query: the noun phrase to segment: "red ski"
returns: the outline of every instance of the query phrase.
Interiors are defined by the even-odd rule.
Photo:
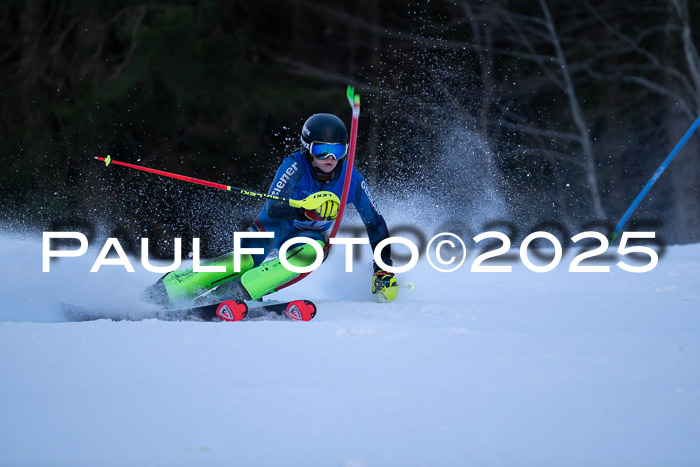
[[[87,321],[101,319],[110,319],[115,321],[128,320],[158,319],[171,321],[182,320],[215,321],[238,321],[254,318],[264,318],[271,314],[284,319],[299,321],[309,321],[315,317],[317,309],[314,303],[308,300],[295,300],[287,302],[267,304],[255,303],[249,307],[245,302],[236,300],[229,300],[217,303],[185,309],[161,310],[154,313],[138,313],[90,309],[68,304],[61,304],[67,321]]]
[[[271,313],[290,320],[301,321],[309,321],[315,317],[317,309],[314,303],[308,300],[295,300],[287,302],[270,304],[255,304],[248,306],[245,302],[237,300],[230,300],[185,310],[174,310],[170,312],[174,318],[187,320],[196,319],[207,321],[221,320],[226,321],[240,321],[247,318],[259,318]]]

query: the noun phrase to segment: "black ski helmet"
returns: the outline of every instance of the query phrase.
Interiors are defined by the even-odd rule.
[[[336,143],[341,144],[348,144],[349,139],[347,130],[345,125],[341,119],[333,114],[321,113],[313,115],[307,119],[303,126],[301,134],[301,143],[307,155],[312,142]]]

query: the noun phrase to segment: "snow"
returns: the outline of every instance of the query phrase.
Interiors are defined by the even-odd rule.
[[[145,310],[138,294],[158,276],[144,270],[134,258],[135,274],[113,265],[88,273],[101,245],[94,245],[84,257],[54,260],[49,273],[42,273],[41,239],[4,234],[0,238],[4,258],[0,270],[0,465],[322,465],[327,466],[446,465],[698,465],[700,455],[700,245],[670,246],[653,271],[638,275],[621,270],[610,260],[611,273],[569,273],[568,265],[576,252],[568,252],[557,269],[543,275],[527,270],[513,253],[513,273],[471,273],[469,266],[476,256],[473,252],[459,271],[446,274],[434,271],[424,259],[400,280],[415,283],[415,290],[402,290],[395,302],[383,304],[371,302],[367,253],[351,273],[344,273],[344,253],[335,249],[321,269],[274,298],[310,298],[320,306],[313,322],[257,321],[234,323],[170,322],[156,320],[64,322],[58,308],[62,301],[113,310]]]

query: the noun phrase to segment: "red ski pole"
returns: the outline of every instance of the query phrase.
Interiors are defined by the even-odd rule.
[[[209,181],[199,179],[191,177],[172,173],[137,165],[113,160],[108,154],[107,158],[95,157],[98,161],[104,161],[106,165],[114,164],[167,177],[176,179],[192,183],[203,185],[249,196],[275,200],[277,201],[288,202],[294,207],[301,207],[298,201],[272,195],[251,191],[244,189]]]

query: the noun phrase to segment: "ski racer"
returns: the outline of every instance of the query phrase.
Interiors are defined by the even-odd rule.
[[[322,202],[314,210],[291,206],[289,202],[268,199],[248,232],[273,232],[274,238],[244,238],[241,242],[242,248],[262,248],[263,254],[241,254],[240,272],[233,272],[233,252],[202,262],[202,266],[218,266],[226,272],[194,272],[192,268],[169,272],[146,290],[146,300],[168,306],[174,306],[179,302],[212,303],[219,300],[258,300],[292,282],[299,274],[286,269],[280,262],[279,258],[267,259],[268,255],[276,251],[287,240],[297,237],[307,237],[318,242],[323,249],[327,244],[333,223],[337,216],[347,169],[348,133],[343,121],[335,115],[322,113],[312,115],[303,126],[301,134],[302,150],[283,159],[267,194],[294,200],[320,198]],[[389,237],[388,228],[362,175],[353,166],[347,202],[354,205],[366,227],[373,252],[379,242]],[[398,288],[394,274],[383,270],[374,262],[371,289],[379,301],[391,301],[397,296]],[[313,246],[306,243],[287,249],[286,257],[290,264],[300,267],[311,265],[317,257]],[[381,258],[385,264],[391,266],[390,246],[383,248]]]

